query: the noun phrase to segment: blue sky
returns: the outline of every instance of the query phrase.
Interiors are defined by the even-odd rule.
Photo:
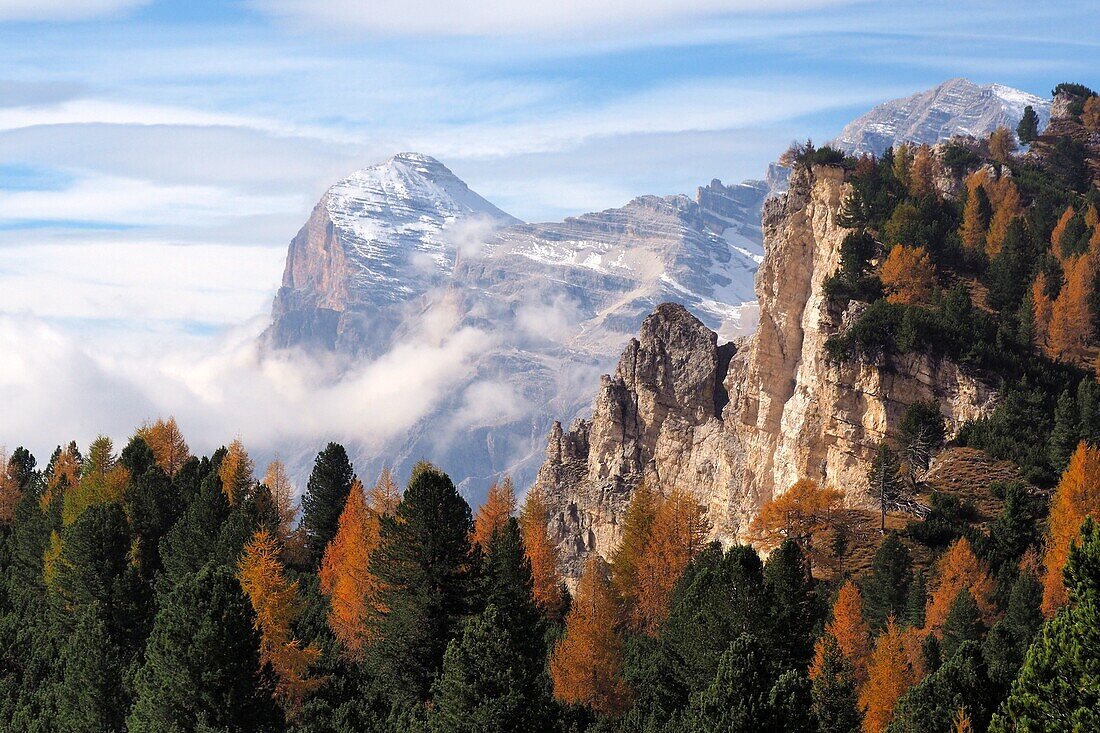
[[[350,171],[408,149],[435,155],[493,203],[526,220],[552,219],[621,204],[638,194],[689,193],[716,177],[729,182],[757,176],[794,139],[827,140],[853,117],[879,101],[912,93],[956,76],[1007,84],[1044,96],[1061,80],[1100,85],[1100,18],[1095,2],[779,0],[558,0],[554,3],[515,0],[222,0],[0,0],[0,319],[0,348],[12,354],[23,337],[71,339],[73,347],[121,360],[205,347],[243,323],[261,323],[281,274],[286,245],[328,184]],[[0,392],[27,375],[0,368]]]

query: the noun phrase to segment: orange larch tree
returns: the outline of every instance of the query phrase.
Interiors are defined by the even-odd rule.
[[[975,554],[968,540],[964,537],[953,543],[936,563],[935,570],[925,614],[925,632],[939,634],[957,595],[964,589],[969,590],[987,623],[995,612],[995,607],[991,599],[995,584],[986,566]]]
[[[378,480],[370,490],[367,497],[370,508],[379,516],[391,516],[395,514],[397,507],[401,500],[401,493],[389,467],[383,467]]]
[[[566,620],[564,634],[555,645],[550,657],[549,666],[555,698],[566,704],[584,706],[601,715],[616,716],[626,708],[629,692],[622,677],[622,641],[616,631],[617,619],[616,601],[609,582],[606,565],[594,552],[587,562]]]
[[[0,446],[0,523],[8,524],[12,522],[15,508],[21,497],[21,490],[16,478],[12,474],[9,462],[10,458],[5,447]]]
[[[503,528],[516,509],[516,501],[513,484],[510,478],[506,476],[500,483],[495,482],[490,486],[486,499],[479,508],[474,520],[474,527],[472,541],[481,547],[483,551],[487,550],[494,534],[499,530]]]
[[[527,493],[518,518],[527,557],[530,562],[533,580],[533,596],[536,603],[548,617],[555,620],[561,617],[564,600],[563,580],[560,572],[558,551],[549,534],[550,508],[542,490],[533,486]]]
[[[999,126],[990,134],[989,143],[990,157],[994,160],[1003,163],[1007,163],[1017,148],[1015,135],[1005,126]]]
[[[864,710],[863,733],[883,733],[893,719],[894,710],[899,699],[917,681],[917,676],[910,663],[903,630],[890,618],[885,629],[876,640],[869,662],[866,681],[860,692],[860,703]]]
[[[891,250],[881,268],[880,275],[888,302],[904,304],[918,304],[927,303],[934,293],[935,281],[935,270],[930,258],[923,247],[911,247],[903,245],[896,245]]]
[[[157,465],[169,475],[173,477],[190,457],[189,448],[176,422],[175,418],[170,416],[167,420],[159,419],[151,425],[144,425],[137,431],[136,436],[142,438],[153,452]]]
[[[824,567],[832,566],[836,558],[824,540],[824,535],[838,526],[843,508],[843,494],[832,487],[822,487],[815,481],[808,479],[800,479],[785,492],[766,501],[750,525],[749,538],[763,550],[769,551],[774,549],[787,539],[796,540],[809,561],[811,569],[815,566]]]
[[[982,169],[967,177],[965,182],[968,194],[964,208],[963,222],[960,228],[959,233],[965,247],[973,252],[984,248],[989,224],[989,216],[991,212],[983,210],[983,199],[988,203],[988,194],[984,186],[988,180],[985,170]]]
[[[634,489],[624,515],[620,539],[610,557],[611,582],[621,604],[624,616],[637,632],[640,628],[640,621],[636,610],[639,585],[638,571],[642,556],[649,541],[653,524],[661,498],[644,479]]]
[[[1065,256],[1063,252],[1060,244],[1066,229],[1076,213],[1072,205],[1067,207],[1059,219],[1052,231],[1050,239],[1051,243],[1051,250],[1059,260],[1064,260]]]
[[[1040,271],[1036,276],[1032,284],[1031,295],[1033,322],[1035,345],[1045,353],[1048,353],[1049,345],[1049,331],[1053,308],[1053,303],[1047,292],[1046,277],[1044,272]]]
[[[935,184],[936,162],[931,149],[927,144],[922,144],[917,149],[912,162],[909,173],[908,188],[910,195],[916,198],[922,198],[934,195],[937,191]]]
[[[1012,179],[1006,176],[1002,176],[989,184],[986,190],[989,196],[993,211],[986,239],[986,254],[991,258],[999,254],[1010,224],[1021,212],[1021,201],[1018,189]]]
[[[288,582],[284,567],[279,559],[281,549],[273,534],[265,529],[256,532],[245,548],[238,565],[238,577],[242,588],[251,601],[255,614],[254,626],[261,634],[260,665],[270,662],[278,678],[276,694],[291,711],[295,710],[305,696],[317,688],[323,681],[319,678],[309,678],[309,669],[320,657],[321,651],[312,645],[305,647],[292,635],[291,625],[302,610],[298,581]]]
[[[854,582],[848,581],[840,590],[832,610],[832,618],[826,625],[826,633],[831,635],[836,641],[841,653],[850,664],[858,684],[863,684],[867,677],[867,670],[870,654],[871,632],[869,626],[863,618],[861,594]]]
[[[235,505],[245,497],[251,486],[253,479],[254,463],[246,451],[240,439],[236,438],[232,442],[221,462],[218,474],[221,480],[223,491],[226,495],[230,505]]]
[[[1045,555],[1043,561],[1043,613],[1050,617],[1068,601],[1063,581],[1063,572],[1068,556],[1071,542],[1077,537],[1082,523],[1087,516],[1100,517],[1100,450],[1081,442],[1073,455],[1058,484],[1051,502]]]
[[[379,544],[379,516],[367,506],[362,484],[355,478],[340,517],[337,532],[324,554],[319,575],[321,590],[330,599],[329,627],[350,658],[360,660],[365,644],[371,639],[369,622],[380,588],[380,582],[370,569],[370,557]]]
[[[48,477],[45,490],[38,501],[43,511],[47,511],[52,502],[66,491],[73,489],[78,485],[81,469],[81,461],[74,442],[69,444],[58,453]]]
[[[1089,306],[1094,276],[1093,260],[1085,254],[1069,258],[1064,264],[1065,282],[1052,306],[1048,338],[1050,356],[1069,363],[1080,364],[1085,361],[1092,338],[1092,319]]]
[[[1082,123],[1089,131],[1100,131],[1100,96],[1091,96],[1084,102],[1081,118]]]
[[[297,512],[294,500],[295,491],[293,485],[282,461],[276,456],[269,464],[265,472],[263,483],[269,490],[278,516],[278,525],[276,529],[277,540],[285,543],[292,533]]]
[[[651,635],[655,634],[659,625],[667,618],[671,598],[676,584],[690,561],[705,546],[711,526],[706,517],[706,510],[691,491],[676,489],[661,500],[654,516],[650,533],[636,566],[637,589],[634,621],[636,628]]]

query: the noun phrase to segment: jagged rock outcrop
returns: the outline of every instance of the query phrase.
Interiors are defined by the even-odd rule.
[[[643,479],[664,490],[690,488],[708,508],[715,536],[730,542],[742,534],[761,503],[805,476],[840,488],[851,506],[867,505],[866,475],[875,442],[893,436],[908,404],[933,398],[940,405],[952,436],[964,422],[986,414],[994,406],[995,390],[945,360],[915,354],[871,363],[860,359],[839,363],[828,358],[826,340],[843,329],[854,313],[839,313],[822,291],[825,279],[838,268],[840,245],[848,232],[836,222],[846,188],[841,168],[795,168],[788,193],[766,202],[763,219],[765,258],[755,280],[761,318],[757,332],[736,347],[717,344],[717,336],[680,305],[661,305],[645,320],[638,338],[627,345],[614,375],[603,378],[590,420],[577,421],[567,433],[555,425],[537,484],[553,497],[557,510],[552,525],[570,572],[576,574],[588,552],[608,553],[615,545],[629,496]]]

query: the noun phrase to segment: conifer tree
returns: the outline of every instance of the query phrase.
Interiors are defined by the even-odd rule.
[[[984,170],[969,176],[966,180],[967,196],[963,214],[963,222],[959,230],[959,234],[965,248],[972,252],[983,251],[992,212],[991,204],[983,183],[987,180]]]
[[[470,509],[447,475],[429,464],[417,464],[395,515],[381,517],[380,544],[371,558],[370,568],[382,585],[375,614],[377,638],[370,648],[371,661],[394,698],[420,702],[426,698],[431,682],[439,672],[448,642],[458,634],[471,610],[472,588],[477,570],[473,565],[470,537],[473,527]]]
[[[910,195],[915,198],[925,198],[936,194],[935,180],[936,164],[931,148],[927,144],[922,144],[916,150],[909,173],[908,188]]]
[[[979,609],[982,618],[990,618],[994,611],[991,599],[994,583],[985,565],[975,555],[967,538],[960,538],[949,547],[936,563],[934,580],[925,613],[925,631],[941,633],[956,598],[961,591],[967,590]]]
[[[519,517],[519,523],[527,556],[530,561],[533,580],[533,595],[536,603],[548,618],[554,620],[560,619],[563,609],[565,593],[559,568],[557,548],[549,536],[550,508],[542,489],[536,485],[527,492]]]
[[[278,678],[276,694],[290,710],[296,709],[307,694],[319,687],[320,680],[309,677],[310,667],[316,663],[321,651],[313,645],[304,645],[293,636],[291,626],[303,610],[299,595],[299,583],[286,578],[284,567],[278,557],[280,549],[274,535],[265,528],[256,532],[245,547],[237,569],[241,586],[251,603],[255,617],[254,626],[260,633],[260,665],[270,665]]]
[[[897,455],[884,440],[877,445],[868,473],[868,484],[871,495],[879,502],[881,515],[880,531],[885,533],[885,523],[887,508],[897,502],[901,497],[902,490],[901,469]]]
[[[1062,476],[1051,502],[1046,549],[1044,560],[1043,584],[1044,590],[1043,611],[1048,618],[1067,601],[1066,591],[1063,582],[1063,573],[1071,542],[1077,535],[1082,522],[1087,515],[1100,516],[1100,449],[1092,447],[1083,442],[1078,447]]]
[[[183,733],[200,730],[275,732],[281,729],[282,715],[272,696],[275,683],[270,667],[260,667],[260,633],[255,629],[253,609],[230,568],[212,565],[180,582],[168,595],[158,613],[137,680],[137,695],[126,724],[131,733]]]
[[[358,480],[354,480],[339,521],[337,533],[326,549],[319,574],[321,591],[329,598],[328,626],[348,656],[354,659],[361,659],[364,646],[370,639],[371,615],[376,607],[380,584],[370,567],[370,557],[379,544],[380,517],[367,506],[362,486]]]
[[[842,652],[835,637],[828,632],[819,639],[811,680],[812,709],[819,733],[855,733],[861,728],[861,717],[855,676],[848,660]]]
[[[864,733],[883,733],[892,720],[897,702],[915,681],[916,676],[909,661],[902,630],[891,618],[887,623],[885,630],[877,637],[868,668],[868,679],[860,693],[860,705],[864,709],[863,728]]]
[[[474,520],[473,542],[478,545],[484,550],[488,548],[494,534],[504,526],[515,511],[516,503],[514,488],[510,477],[505,476],[501,482],[494,482],[489,488],[486,500],[479,508]]]
[[[990,134],[989,143],[990,155],[993,160],[1003,163],[1009,162],[1017,147],[1015,138],[1009,129],[1003,126],[1000,126]]]
[[[1007,690],[1022,666],[1026,652],[1043,621],[1041,610],[1042,588],[1034,574],[1027,569],[1018,574],[1012,588],[1007,609],[1003,618],[996,623],[987,635],[983,651],[990,679],[1002,690]]]
[[[124,730],[127,702],[123,685],[123,662],[109,636],[99,608],[93,604],[83,607],[79,612],[72,632],[69,636],[61,660],[61,679],[58,692],[58,710],[57,729],[73,733],[101,733]]]
[[[368,505],[378,516],[393,515],[401,499],[401,494],[391,471],[388,467],[383,467],[378,480],[368,493]]]
[[[218,473],[222,483],[222,488],[231,507],[243,502],[250,491],[253,480],[254,463],[245,449],[240,439],[236,438],[231,443],[221,461]]]
[[[176,422],[175,418],[170,416],[167,420],[159,419],[151,425],[146,425],[139,429],[135,436],[143,439],[153,452],[158,466],[170,476],[175,476],[190,456],[190,450]]]
[[[520,529],[516,519],[510,516],[505,524],[494,533],[487,550],[484,563],[485,601],[496,609],[496,614],[505,627],[513,634],[515,646],[530,662],[533,669],[541,669],[546,651],[544,641],[545,631],[543,618],[533,598],[533,579],[530,563],[526,556]]]
[[[892,247],[881,269],[880,276],[888,302],[892,303],[916,305],[929,302],[933,295],[935,284],[935,269],[929,256],[923,247],[899,244]]]
[[[768,624],[771,631],[769,642],[771,656],[778,669],[804,669],[810,661],[813,648],[813,631],[817,623],[817,606],[807,565],[797,543],[787,540],[769,556],[764,571],[765,587],[770,598]]]
[[[893,720],[887,730],[891,733],[926,733],[930,731],[953,731],[961,717],[984,730],[991,712],[992,700],[977,644],[971,641],[963,644],[937,669],[906,692],[895,708]]]
[[[10,525],[14,517],[15,508],[22,495],[22,489],[15,474],[14,466],[15,460],[14,456],[10,458],[5,448],[0,445],[0,524]]]
[[[941,650],[943,658],[950,659],[961,645],[966,642],[980,643],[985,635],[986,628],[983,622],[981,612],[969,589],[964,588],[956,595],[943,625],[942,634]]]
[[[832,617],[825,627],[825,635],[819,638],[815,648],[815,670],[824,657],[823,645],[830,637],[848,666],[855,682],[860,685],[865,681],[870,653],[871,630],[863,616],[863,608],[862,599],[858,588],[853,581],[848,581],[840,590],[832,609]]]
[[[90,444],[88,456],[81,468],[80,476],[76,483],[70,485],[63,498],[62,522],[65,526],[73,523],[86,508],[94,504],[121,500],[130,477],[128,469],[119,463],[113,451],[113,445],[110,439],[104,436],[100,436]]]
[[[1064,568],[1068,604],[1046,623],[1027,654],[1026,660],[1009,696],[1001,706],[989,728],[994,733],[1033,731],[1080,731],[1100,729],[1100,687],[1097,683],[1097,671],[1100,667],[1100,525],[1089,519],[1082,525],[1079,541],[1072,544]]]
[[[822,487],[814,481],[802,478],[784,492],[765,502],[749,527],[749,535],[753,542],[764,550],[773,550],[788,539],[798,543],[811,566],[831,567],[836,560],[833,548],[825,541],[826,536],[842,523],[843,495],[833,487]]]
[[[1085,361],[1092,340],[1093,330],[1089,303],[1095,271],[1091,258],[1085,254],[1069,258],[1064,266],[1066,281],[1052,306],[1048,340],[1049,344],[1048,353],[1052,358],[1080,365]]]
[[[296,514],[296,509],[294,505],[294,487],[282,461],[277,457],[266,467],[263,483],[270,492],[278,519],[277,526],[273,529],[278,542],[285,542],[291,535]]]
[[[643,479],[633,491],[624,516],[620,540],[610,557],[611,583],[623,608],[623,616],[634,630],[640,630],[645,623],[637,602],[640,584],[639,574],[644,553],[649,542],[654,521],[661,498]]]
[[[343,445],[331,442],[318,454],[302,502],[302,512],[301,527],[305,534],[306,548],[315,567],[320,563],[326,547],[336,533],[340,517],[352,485],[354,473]]]
[[[616,607],[606,568],[594,553],[587,563],[565,623],[565,632],[554,648],[549,663],[555,698],[566,704],[583,706],[602,716],[616,717],[626,708],[628,692],[622,678],[622,642],[616,631]]]
[[[1032,143],[1038,136],[1038,127],[1039,119],[1037,114],[1031,105],[1025,106],[1023,114],[1017,128],[1017,136],[1021,143],[1028,144]]]

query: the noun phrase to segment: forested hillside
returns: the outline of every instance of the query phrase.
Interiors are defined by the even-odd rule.
[[[390,473],[358,477],[342,445],[321,449],[301,497],[278,460],[260,471],[239,439],[207,456],[194,456],[174,419],[141,426],[121,448],[102,436],[85,447],[62,443],[43,464],[22,447],[0,459],[0,729],[14,731],[247,731],[618,732],[802,731],[841,732],[1087,731],[1100,729],[1100,387],[1095,376],[1100,332],[1099,97],[1077,84],[1056,88],[1056,121],[1042,134],[1021,122],[1022,152],[1010,131],[858,159],[809,144],[791,152],[795,165],[840,168],[849,192],[843,207],[844,245],[828,298],[848,326],[829,341],[830,358],[840,362],[919,352],[950,360],[998,390],[997,407],[945,446],[943,418],[936,404],[908,405],[898,439],[877,445],[868,480],[873,504],[852,508],[841,489],[803,478],[761,506],[740,544],[707,543],[712,519],[692,492],[643,483],[633,491],[613,553],[590,556],[572,593],[563,581],[548,496],[538,487],[518,499],[510,480],[496,484],[475,513],[440,466],[419,463],[402,489]]]

